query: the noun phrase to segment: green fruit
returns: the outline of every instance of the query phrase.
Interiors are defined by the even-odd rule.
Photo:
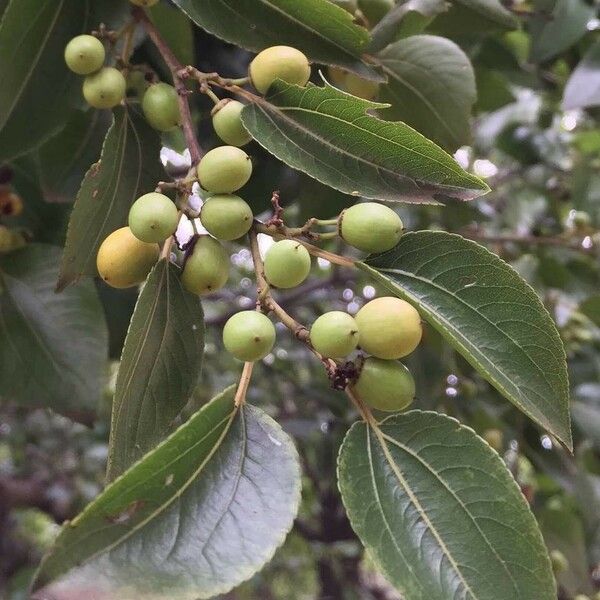
[[[184,286],[188,291],[200,295],[205,295],[218,290],[226,284],[229,275],[230,265],[229,255],[218,241],[204,234],[198,238],[191,253],[186,260],[181,278]]]
[[[151,244],[143,242],[136,238],[128,227],[123,227],[113,232],[102,242],[97,255],[97,270],[103,280],[114,288],[128,288],[142,283],[158,259],[159,255],[159,248],[157,244]]]
[[[569,562],[565,555],[561,551],[557,550],[553,550],[550,552],[550,556],[553,572],[557,575],[563,573],[569,569]]]
[[[320,316],[313,324],[310,331],[310,340],[314,348],[323,356],[333,358],[341,358],[348,355],[357,347],[359,340],[359,335],[357,323],[351,315],[341,311],[331,311]]]
[[[218,147],[210,151],[203,157],[198,165],[197,172],[201,186],[207,191],[218,194],[235,192],[246,184],[252,175],[252,163],[250,158],[243,150],[230,145]]]
[[[295,240],[286,239],[274,243],[267,251],[264,260],[264,270],[267,281],[272,285],[279,288],[291,288],[296,286],[303,282],[307,277],[310,271],[311,265],[311,260],[310,255],[304,246]]]
[[[159,2],[159,0],[130,0],[131,3],[137,6],[145,7],[149,7],[153,6]]]
[[[371,100],[375,98],[379,91],[379,83],[363,79],[352,73],[347,73],[345,79],[345,87],[348,92],[353,95],[367,100]]]
[[[200,217],[202,224],[211,235],[221,240],[234,240],[239,238],[246,234],[252,226],[253,218],[253,214],[249,205],[241,198],[235,195],[216,195],[209,198],[202,207]]]
[[[416,309],[407,302],[401,299],[393,297],[381,297],[373,300],[364,305],[358,312],[355,318],[359,329],[361,348],[366,352],[379,358],[388,359],[395,359],[403,357],[411,353],[418,345],[422,336],[422,326],[420,316]]]
[[[83,84],[83,94],[87,102],[93,107],[101,109],[105,109],[112,108],[120,103],[125,98],[126,88],[126,81],[121,72],[114,68],[110,67],[104,67],[97,72],[86,77]]]
[[[241,102],[234,100],[226,99],[218,103],[212,111],[212,120],[215,131],[220,138],[227,144],[234,146],[242,146],[251,141],[252,137],[245,128],[241,119],[241,112],[245,106]]]
[[[146,91],[143,97],[142,104],[143,112],[149,124],[155,129],[163,132],[172,129],[181,124],[181,118],[179,106],[178,93],[174,87],[166,83],[158,83],[150,86]]]
[[[371,407],[383,411],[394,412],[403,410],[412,403],[415,396],[415,382],[409,370],[400,362],[370,357],[365,360],[357,380],[352,387],[353,390],[361,400]]]
[[[90,35],[79,35],[72,39],[67,45],[64,53],[65,61],[69,69],[75,73],[81,75],[87,75],[95,72],[102,68],[105,58],[105,49],[101,41],[95,37]]]
[[[180,219],[176,205],[166,196],[159,193],[153,192],[144,195],[137,199],[130,209],[128,223],[133,234],[141,241],[151,243],[161,242],[165,240],[176,231]]]
[[[287,46],[272,46],[259,53],[250,64],[249,75],[254,86],[260,93],[265,94],[276,79],[280,79],[288,83],[303,86],[308,82],[311,72],[310,65],[306,56],[297,49]]]
[[[257,311],[248,310],[234,314],[227,322],[223,330],[223,340],[226,350],[236,358],[245,362],[252,362],[262,359],[272,350],[276,336],[275,327],[267,316]]]
[[[338,226],[339,234],[348,244],[362,251],[372,253],[387,251],[396,246],[403,232],[403,224],[401,219],[393,210],[381,204],[372,202],[365,202],[349,207],[341,213]]]

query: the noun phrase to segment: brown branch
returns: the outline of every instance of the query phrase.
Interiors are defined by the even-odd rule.
[[[179,105],[182,121],[182,126],[188,148],[190,152],[192,166],[198,163],[203,154],[203,151],[198,142],[188,100],[189,90],[186,88],[185,83],[180,74],[183,69],[183,67],[160,33],[148,17],[144,10],[140,8],[134,8],[132,12],[135,19],[142,24],[146,32],[158,50],[172,74],[174,84],[178,94]]]

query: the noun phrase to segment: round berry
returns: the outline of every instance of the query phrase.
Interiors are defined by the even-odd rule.
[[[155,130],[166,132],[181,124],[181,117],[179,108],[178,93],[174,87],[166,83],[157,83],[149,86],[143,97],[142,104],[142,110],[148,122]]]
[[[272,285],[278,288],[291,288],[296,286],[303,282],[307,277],[310,271],[311,265],[311,259],[310,255],[304,246],[295,240],[286,239],[274,243],[267,251],[264,260],[264,270],[267,281]]]
[[[93,107],[101,109],[107,109],[112,108],[120,103],[125,98],[126,88],[126,81],[121,72],[114,68],[110,67],[104,67],[95,73],[87,76],[84,80],[83,87],[83,94],[87,102]]]
[[[236,358],[245,362],[252,362],[264,358],[272,349],[275,342],[276,334],[274,325],[266,315],[256,311],[248,310],[237,313],[229,318],[223,329],[223,340],[226,350]]]
[[[146,7],[151,7],[155,5],[160,1],[158,0],[130,0],[131,3],[137,6]]]
[[[352,388],[362,401],[371,407],[383,411],[394,412],[403,410],[413,402],[415,395],[415,384],[414,379],[408,369],[398,361],[369,357],[365,361],[357,379]]]
[[[165,240],[176,231],[179,220],[179,216],[177,208],[170,198],[160,193],[153,192],[144,195],[137,199],[130,209],[128,223],[133,234],[141,241],[151,243],[161,242]]]
[[[420,316],[416,309],[406,301],[393,297],[381,297],[373,300],[364,305],[358,312],[355,317],[359,330],[361,348],[366,352],[379,358],[390,359],[395,359],[403,357],[411,353],[418,345],[422,336],[422,326]]]
[[[246,234],[252,225],[253,219],[253,214],[251,208],[243,199],[236,195],[216,195],[209,198],[202,207],[200,217],[202,224],[211,235],[221,240],[234,240],[239,238]]]
[[[244,106],[241,102],[234,100],[226,99],[219,102],[212,111],[212,121],[215,131],[221,140],[233,146],[243,146],[251,141],[252,137],[245,128],[242,122],[241,115]]]
[[[399,216],[392,210],[386,206],[375,202],[365,202],[349,207],[341,213],[338,226],[339,234],[348,244],[362,251],[372,253],[383,252],[396,246],[403,232],[403,224]]]
[[[252,175],[252,163],[250,158],[243,150],[230,145],[218,147],[210,151],[203,157],[198,165],[197,172],[201,186],[207,191],[218,194],[235,192],[246,184]]]
[[[341,311],[332,311],[324,314],[317,318],[313,324],[310,331],[310,340],[314,348],[323,356],[333,358],[341,358],[346,356],[356,349],[359,342],[359,335],[357,323],[351,315]]]
[[[191,253],[186,260],[182,275],[182,283],[187,290],[198,295],[205,295],[218,290],[226,284],[229,275],[230,265],[229,255],[219,242],[206,234],[198,238]]]
[[[66,64],[70,70],[79,75],[88,75],[97,71],[102,68],[105,58],[105,48],[101,41],[95,37],[90,35],[80,35],[70,40],[65,49],[64,55]]]
[[[352,73],[347,73],[345,79],[345,87],[348,92],[353,95],[366,100],[373,100],[377,95],[379,91],[379,83],[363,79]]]
[[[143,242],[136,238],[128,227],[123,227],[113,232],[102,242],[97,255],[97,270],[103,280],[114,288],[128,288],[142,283],[158,259],[159,255],[159,248],[157,244],[151,244]]]
[[[265,94],[276,79],[280,79],[288,83],[303,86],[309,81],[311,70],[307,57],[300,50],[287,46],[272,46],[259,53],[250,64],[249,75],[254,86],[260,93]]]

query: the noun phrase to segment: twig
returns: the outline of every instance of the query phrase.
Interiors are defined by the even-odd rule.
[[[174,84],[178,94],[179,105],[182,121],[182,126],[188,148],[190,152],[191,160],[193,165],[197,164],[204,153],[197,140],[193,121],[187,96],[189,92],[186,87],[181,74],[183,67],[157,29],[147,16],[144,10],[140,8],[134,8],[132,12],[135,19],[142,24],[146,32],[160,53],[172,74]]]
[[[234,402],[235,406],[238,407],[245,402],[247,392],[250,382],[255,362],[245,362],[236,392]]]

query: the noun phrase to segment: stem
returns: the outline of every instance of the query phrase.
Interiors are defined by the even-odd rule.
[[[164,243],[160,254],[160,259],[168,259],[173,241],[175,236],[171,235]]]
[[[238,407],[245,402],[247,392],[250,382],[255,362],[245,362],[244,365],[236,392],[234,402],[235,406]]]
[[[174,84],[178,94],[178,98],[183,130],[193,165],[197,164],[204,153],[198,142],[195,134],[195,130],[188,100],[188,91],[183,80],[180,75],[183,67],[159,32],[143,10],[139,7],[132,10],[134,18],[142,24],[146,32],[158,50],[172,74]]]
[[[128,64],[133,50],[133,37],[135,30],[135,21],[131,21],[126,27],[124,31],[124,37],[123,46],[121,54],[121,60],[123,64],[127,66],[127,70],[129,70]]]
[[[370,410],[362,401],[353,391],[350,387],[346,387],[345,391],[347,395],[357,409],[363,420],[373,427],[378,430],[379,429],[378,424],[376,420],[372,414]]]

